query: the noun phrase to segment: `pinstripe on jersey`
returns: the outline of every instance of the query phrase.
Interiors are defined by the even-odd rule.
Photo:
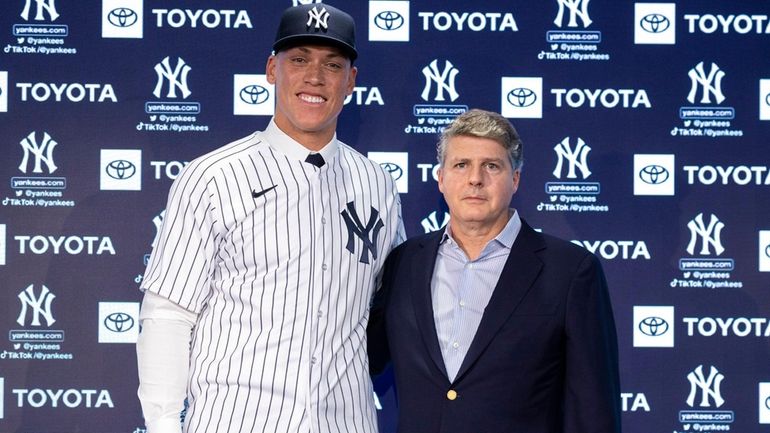
[[[186,433],[236,432],[368,433],[377,431],[365,343],[370,297],[387,253],[404,238],[398,194],[392,178],[381,167],[335,139],[325,153],[326,164],[320,169],[305,162],[298,143],[292,141],[271,122],[266,131],[251,135],[190,162],[172,186],[163,224],[145,276],[143,287],[199,314],[192,341]],[[375,211],[383,224],[375,237],[371,216]],[[354,236],[352,252],[347,249],[349,236]]]

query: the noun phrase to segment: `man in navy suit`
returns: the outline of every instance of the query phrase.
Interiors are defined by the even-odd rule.
[[[392,252],[387,261],[382,286],[373,304],[369,330],[369,349],[372,372],[379,372],[389,360],[393,362],[399,410],[398,433],[620,433],[620,398],[616,333],[607,285],[597,257],[569,242],[534,231],[509,204],[519,185],[522,163],[522,143],[512,124],[498,114],[474,109],[457,118],[443,133],[438,147],[439,187],[449,207],[451,219],[445,230],[410,239]]]

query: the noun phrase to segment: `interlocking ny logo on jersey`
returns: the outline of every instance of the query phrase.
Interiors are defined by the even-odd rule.
[[[308,11],[308,20],[306,26],[310,27],[313,26],[317,29],[322,28],[327,31],[328,27],[328,20],[330,15],[324,7],[319,11],[315,5],[311,10]]]
[[[187,78],[188,74],[192,68],[180,57],[177,59],[177,63],[174,69],[172,70],[169,57],[167,56],[159,63],[155,65],[154,69],[157,74],[157,82],[153,92],[156,98],[160,98],[164,80],[164,77],[168,82],[168,89],[167,98],[176,98],[176,89],[179,88],[184,99],[190,96],[191,92],[188,87],[187,82]]]
[[[353,202],[347,202],[347,209],[342,210],[341,215],[346,224],[348,232],[348,240],[346,248],[351,254],[355,254],[354,243],[354,234],[364,243],[359,262],[369,265],[369,253],[371,253],[373,259],[377,259],[378,255],[377,248],[377,241],[380,231],[384,225],[382,221],[379,217],[379,211],[370,206],[371,213],[368,221],[364,227],[356,211]]]
[[[691,89],[688,95],[687,100],[691,103],[695,103],[696,96],[699,85],[702,89],[702,96],[699,103],[710,104],[712,93],[718,105],[723,102],[725,97],[721,89],[721,82],[725,74],[716,64],[712,62],[710,72],[706,75],[703,62],[701,62],[690,70],[688,74],[691,80]]]
[[[724,404],[724,400],[721,395],[720,388],[724,375],[720,373],[714,366],[710,366],[709,376],[706,378],[703,373],[703,366],[699,365],[696,369],[688,374],[687,378],[692,386],[688,397],[686,401],[690,407],[694,407],[695,403],[695,398],[698,390],[701,390],[702,396],[699,407],[711,407],[710,400],[713,399],[717,408]]]

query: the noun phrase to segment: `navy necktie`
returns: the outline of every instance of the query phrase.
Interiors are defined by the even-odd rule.
[[[322,167],[325,163],[324,159],[320,153],[313,153],[309,154],[305,161],[306,162],[314,165],[318,167]]]

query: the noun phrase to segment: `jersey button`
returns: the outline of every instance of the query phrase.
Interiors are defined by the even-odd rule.
[[[326,264],[322,264],[322,270],[325,270],[323,271],[327,270],[327,266]]]
[[[446,395],[447,399],[451,401],[454,401],[458,396],[457,392],[454,390],[449,390]]]
[[[317,359],[316,357],[312,357],[311,360],[311,364],[313,364],[313,365],[317,363]]]
[[[321,220],[322,224],[326,224],[326,220],[325,217],[321,217],[323,218]]]
[[[323,311],[321,311],[319,310],[317,314],[317,317],[321,318],[322,316],[323,318]]]

